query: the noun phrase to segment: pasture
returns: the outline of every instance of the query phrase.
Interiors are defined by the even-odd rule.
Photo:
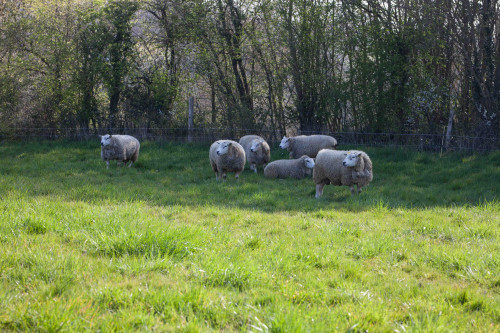
[[[276,332],[500,332],[500,152],[470,155],[454,153],[443,155],[388,148],[365,148],[374,163],[374,180],[361,195],[352,197],[347,187],[326,186],[322,198],[314,199],[315,186],[310,178],[299,180],[271,180],[263,177],[262,168],[256,176],[247,167],[237,183],[231,173],[225,183],[216,183],[208,158],[208,145],[143,142],[137,164],[130,168],[117,168],[115,162],[106,170],[97,142],[0,142],[0,331],[171,331],[196,332],[219,331]],[[273,148],[272,159],[287,158],[289,152]]]

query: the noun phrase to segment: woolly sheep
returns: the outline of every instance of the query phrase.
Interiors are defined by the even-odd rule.
[[[211,145],[209,153],[210,162],[213,170],[215,172],[217,182],[222,177],[225,181],[227,172],[235,172],[235,177],[238,181],[240,173],[243,171],[245,164],[245,152],[242,146],[237,142],[230,140],[218,140]]]
[[[131,167],[133,163],[137,161],[139,153],[140,145],[139,141],[135,138],[131,136],[127,135],[115,135],[107,134],[101,137],[101,156],[102,160],[106,161],[106,168],[109,168],[109,160],[118,160],[117,164],[131,162],[128,166]]]
[[[324,185],[350,186],[351,195],[355,195],[354,185],[357,185],[357,193],[361,192],[363,187],[368,185],[373,180],[372,163],[369,157],[365,152],[359,151],[339,151],[324,149],[317,154],[316,163],[313,173],[313,179],[316,184],[316,198],[319,198],[323,193]]]
[[[257,166],[262,164],[264,168],[270,160],[270,148],[268,144],[262,137],[255,135],[247,135],[242,137],[239,141],[240,145],[244,148],[247,160],[250,166],[250,169],[257,173]]]
[[[292,158],[298,158],[303,155],[306,155],[312,158],[315,158],[321,149],[336,149],[337,144],[337,140],[331,136],[323,135],[312,135],[308,136],[300,135],[302,136],[288,137],[284,136],[280,144],[280,149],[286,149],[290,152],[289,157]]]
[[[300,179],[304,178],[306,174],[311,175],[311,169],[313,169],[315,165],[314,159],[304,155],[297,159],[289,159],[277,160],[270,163],[265,167],[264,171],[264,175],[269,178],[291,178]]]

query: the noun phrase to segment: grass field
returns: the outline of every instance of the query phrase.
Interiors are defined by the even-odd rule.
[[[0,331],[137,331],[361,332],[500,332],[500,152],[473,155],[451,154],[442,156],[398,149],[365,148],[374,163],[374,180],[361,195],[352,197],[347,187],[326,186],[323,197],[317,201],[312,180],[270,180],[247,169],[237,183],[231,174],[225,183],[217,183],[208,161],[208,145],[161,143],[143,143],[138,163],[131,168],[104,167],[98,142],[44,142],[14,143],[2,142],[0,148]],[[285,150],[273,149],[273,159],[286,158]]]

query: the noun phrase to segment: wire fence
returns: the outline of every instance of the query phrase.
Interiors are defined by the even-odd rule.
[[[109,133],[118,134],[126,134],[134,136],[141,140],[210,143],[216,140],[225,139],[239,140],[242,136],[252,134],[259,135],[266,139],[271,145],[276,145],[285,134],[278,130],[271,129],[205,128],[118,128],[114,129],[100,128],[85,129],[81,128],[9,128],[0,130],[0,140],[56,140],[60,139],[77,140],[99,140],[99,136]],[[490,137],[451,136],[448,143],[444,135],[423,134],[377,133],[349,132],[302,132],[303,135],[320,134],[331,135],[337,139],[340,149],[345,146],[404,147],[424,151],[464,151],[475,152],[500,150],[500,138]]]

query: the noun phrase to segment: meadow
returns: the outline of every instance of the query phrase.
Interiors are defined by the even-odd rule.
[[[231,173],[225,183],[217,182],[208,162],[208,144],[162,143],[146,142],[142,144],[139,160],[132,168],[118,168],[113,162],[108,170],[101,159],[98,140],[91,142],[0,142],[0,330],[49,332],[116,331],[206,332],[215,331],[274,332],[500,332],[500,152],[470,154],[452,153],[442,155],[395,148],[364,148],[374,163],[374,181],[358,196],[351,196],[348,187],[325,186],[323,198],[314,199],[315,186],[310,178],[301,180],[271,180],[246,169],[237,183]],[[271,159],[287,158],[288,153],[274,147]]]

